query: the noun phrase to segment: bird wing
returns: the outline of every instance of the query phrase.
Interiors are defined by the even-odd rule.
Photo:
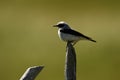
[[[86,36],[81,33],[71,29],[62,29],[59,31],[67,34],[70,34],[76,36],[82,37],[94,42],[97,42],[95,40],[91,39],[91,38]]]
[[[70,34],[76,36],[85,37],[87,36],[85,36],[81,33],[71,29],[62,29],[59,31],[67,34]]]

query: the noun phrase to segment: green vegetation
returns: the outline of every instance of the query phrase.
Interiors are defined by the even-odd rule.
[[[44,65],[45,67],[41,73],[36,80],[64,80],[64,70],[65,52],[65,48],[66,44],[59,40],[57,33],[57,29],[52,27],[52,25],[57,23],[57,22],[62,20],[68,23],[75,29],[91,37],[97,41],[97,43],[93,43],[88,41],[81,41],[75,45],[77,56],[77,79],[80,80],[120,80],[120,43],[120,8],[119,1],[113,0],[115,1],[109,0],[91,1],[87,0],[83,1],[53,0],[19,0],[13,1],[7,0],[1,1],[0,2],[0,80],[18,80],[22,75],[27,68],[31,66],[40,65]]]

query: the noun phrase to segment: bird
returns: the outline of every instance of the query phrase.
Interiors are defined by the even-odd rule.
[[[71,28],[66,22],[62,21],[61,21],[56,24],[52,26],[54,27],[58,27],[58,35],[60,39],[66,42],[69,42],[73,44],[71,45],[75,45],[79,40],[88,40],[93,42],[97,42],[96,41],[89,37],[84,35],[84,34],[81,33]]]

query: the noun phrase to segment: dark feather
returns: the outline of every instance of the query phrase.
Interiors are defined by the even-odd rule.
[[[86,36],[81,33],[71,29],[63,29],[59,31],[67,34],[70,34],[76,36],[82,37],[94,42],[97,42],[95,40],[91,39],[91,38]]]

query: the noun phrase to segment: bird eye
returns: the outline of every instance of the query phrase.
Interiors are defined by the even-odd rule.
[[[64,24],[58,24],[58,27],[64,27]]]

